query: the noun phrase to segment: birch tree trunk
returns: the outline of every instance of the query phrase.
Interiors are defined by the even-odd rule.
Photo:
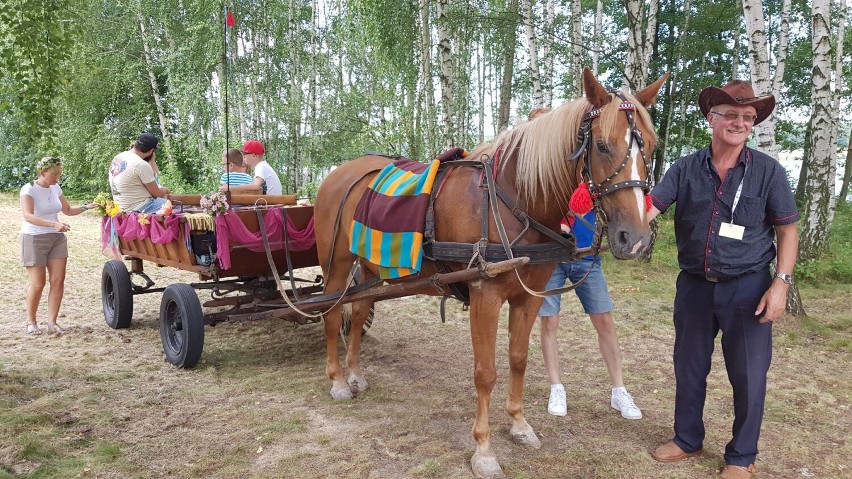
[[[582,4],[581,0],[572,0],[571,29],[571,35],[572,41],[571,50],[571,65],[569,65],[569,71],[571,75],[571,80],[572,90],[568,96],[571,97],[582,94],[582,72],[583,68],[582,61]],[[598,31],[598,40],[600,40],[600,31]],[[600,46],[596,50],[596,54],[599,52]]]
[[[850,181],[852,181],[852,142],[850,142],[847,148],[846,160],[841,188],[838,198],[840,202],[846,203],[849,192]],[[850,131],[850,137],[852,137],[852,131]]]
[[[601,36],[602,32],[602,13],[603,7],[602,0],[597,0],[594,21],[593,46],[592,55],[592,70],[597,78],[598,73],[599,59],[602,44]],[[580,4],[580,0],[574,0],[574,3]]]
[[[433,139],[434,121],[434,89],[432,71],[430,5],[430,0],[419,0],[420,38],[420,58],[421,100],[420,105],[421,111],[419,115],[423,137],[425,153],[430,156],[438,149]]]
[[[769,49],[767,41],[765,20],[764,18],[762,0],[742,0],[748,41],[751,77],[751,82],[756,94],[760,96],[772,94],[778,97],[780,93],[780,80],[777,75],[783,74],[787,51],[787,33],[789,29],[789,0],[785,1],[782,16],[782,29],[779,41],[779,50],[776,55],[777,59],[775,77],[778,82],[774,81],[770,69]],[[774,112],[768,118],[754,128],[758,148],[774,158],[778,158],[778,151],[775,139],[775,116]],[[779,91],[773,90],[777,86]]]
[[[140,29],[140,36],[142,43],[148,77],[152,91],[152,96],[154,100],[157,112],[159,124],[166,151],[171,152],[169,129],[162,98],[159,92],[159,87],[154,70],[154,64],[153,57],[145,25],[146,21],[141,12],[137,12],[137,18]],[[171,154],[165,156],[170,163],[171,160]]]
[[[657,16],[659,5],[658,0],[648,0],[646,9],[644,0],[627,0],[626,4],[627,10],[628,38],[628,55],[625,70],[625,78],[630,89],[635,92],[645,88],[650,62],[651,55],[653,51],[656,37]]]
[[[514,69],[515,47],[517,39],[517,21],[518,5],[517,0],[507,0],[507,20],[504,25],[507,30],[506,43],[504,47],[503,66],[502,78],[500,88],[500,104],[497,134],[508,128],[511,104],[512,88]]]
[[[542,92],[538,56],[538,46],[533,25],[534,19],[531,4],[531,0],[520,0],[523,26],[526,34],[527,45],[530,59],[530,74],[532,85],[532,90],[531,107],[534,108],[542,106]]]
[[[437,9],[438,50],[440,61],[441,102],[442,118],[443,146],[447,148],[451,147],[455,142],[453,136],[453,120],[452,116],[454,91],[453,93],[452,72],[453,68],[450,36],[449,31],[449,9],[448,0],[437,0]]]
[[[811,118],[812,140],[808,161],[809,167],[805,191],[804,218],[800,240],[800,258],[804,260],[816,259],[827,250],[830,232],[835,206],[834,184],[836,165],[835,145],[831,144],[832,134],[832,112],[833,95],[831,81],[831,33],[830,0],[812,0],[812,48],[813,52],[812,87],[812,100],[813,106]]]
[[[832,127],[832,133],[830,142],[833,146],[832,155],[836,156],[840,106],[841,100],[841,94],[844,90],[843,59],[843,52],[845,32],[846,16],[846,0],[838,0],[837,16],[835,23],[837,26],[834,57],[835,57],[834,90],[833,104],[831,109],[832,119],[831,123]]]
[[[543,86],[543,104],[547,107],[552,107],[553,99],[553,85],[554,63],[554,57],[552,53],[552,45],[554,41],[554,33],[555,4],[554,0],[547,0],[545,7],[544,28],[545,36],[543,40]]]

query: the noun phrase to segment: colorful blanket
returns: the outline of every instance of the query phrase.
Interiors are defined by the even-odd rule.
[[[428,164],[401,158],[383,168],[362,197],[356,209],[350,232],[350,251],[379,266],[381,279],[391,279],[417,273],[421,268],[424,224],[430,196],[440,162],[436,160]]]

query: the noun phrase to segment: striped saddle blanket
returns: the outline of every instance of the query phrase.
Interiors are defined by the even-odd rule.
[[[350,232],[350,251],[380,267],[380,278],[385,279],[398,278],[419,272],[421,265],[423,236],[426,212],[440,161],[435,160],[428,164],[408,159],[400,159],[389,164],[381,170],[362,197],[356,209]]]

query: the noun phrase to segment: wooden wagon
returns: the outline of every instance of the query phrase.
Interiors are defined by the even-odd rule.
[[[195,221],[204,216],[199,207],[200,195],[171,195],[175,210],[168,217],[153,215],[142,219],[150,224],[147,231],[123,234],[114,230],[124,222],[140,222],[137,214],[104,219],[104,235],[113,239],[112,249],[117,258],[107,262],[103,269],[101,287],[104,318],[110,327],[118,329],[130,326],[133,314],[133,296],[161,292],[160,333],[166,359],[177,366],[188,368],[198,363],[203,347],[205,325],[215,325],[223,321],[259,319],[255,314],[278,306],[276,302],[282,297],[270,265],[270,259],[278,271],[285,271],[282,279],[292,286],[285,292],[294,300],[322,290],[322,278],[318,274],[312,279],[292,277],[293,271],[318,265],[316,245],[294,251],[281,244],[268,245],[261,251],[236,241],[218,244],[213,221]],[[261,224],[277,213],[283,215],[290,234],[312,228],[313,206],[296,206],[296,197],[287,195],[232,195],[231,202],[233,209],[227,213],[248,231],[257,234],[261,233]],[[177,283],[157,288],[144,269],[144,262],[196,273],[199,281],[191,284]],[[210,290],[211,298],[202,304],[195,290]],[[302,323],[319,320],[299,315],[292,315],[285,318]],[[222,254],[229,256],[227,266],[223,267]],[[171,235],[155,233],[171,228]],[[147,229],[124,227],[122,231]]]
[[[204,326],[223,322],[281,318],[302,324],[321,321],[321,312],[335,305],[353,302],[367,297],[377,300],[406,296],[425,283],[449,284],[484,274],[492,276],[524,264],[526,258],[490,265],[483,271],[477,268],[392,284],[358,284],[361,280],[359,266],[355,265],[352,272],[353,288],[342,294],[323,296],[323,277],[317,273],[311,278],[299,278],[295,273],[306,268],[319,266],[316,247],[307,237],[312,236],[313,206],[296,206],[295,197],[287,195],[232,195],[228,214],[215,217],[215,223],[198,222],[200,195],[171,195],[175,210],[170,216],[154,215],[142,219],[150,224],[145,228],[138,227],[139,215],[124,215],[113,218],[104,217],[103,242],[113,241],[111,249],[116,258],[105,263],[102,274],[101,287],[103,310],[106,323],[113,329],[128,328],[133,320],[133,296],[162,292],[159,316],[159,329],[166,360],[179,367],[191,368],[200,361],[204,340]],[[157,288],[144,269],[145,262],[198,274],[198,281],[193,283],[176,283]],[[248,244],[228,239],[229,229],[243,229],[259,240]],[[196,290],[209,290],[211,298],[201,303]],[[361,334],[371,326],[373,317],[372,310]],[[277,225],[284,230],[276,239],[273,231]],[[344,321],[342,334],[349,335],[349,324]]]

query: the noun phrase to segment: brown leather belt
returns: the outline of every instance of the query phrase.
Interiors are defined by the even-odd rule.
[[[728,281],[735,278],[726,278],[710,276],[704,276],[705,279],[710,282],[716,283]]]

